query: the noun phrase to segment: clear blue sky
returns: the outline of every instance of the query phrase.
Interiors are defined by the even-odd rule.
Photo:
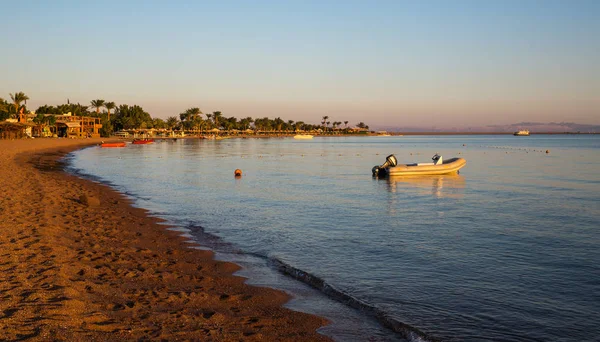
[[[42,104],[60,104],[66,101],[86,103],[98,98],[118,103],[139,104],[153,116],[165,118],[179,113],[190,107],[200,107],[204,113],[219,110],[226,116],[278,117],[315,123],[325,114],[333,121],[365,122],[373,127],[381,125],[458,127],[531,121],[570,121],[600,125],[600,1],[396,1],[112,1],[23,1],[0,2],[3,15],[0,21],[0,97],[8,98],[10,92],[23,91],[30,97],[29,108],[33,109]]]

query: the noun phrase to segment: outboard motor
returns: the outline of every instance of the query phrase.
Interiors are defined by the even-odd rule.
[[[387,168],[389,167],[393,167],[397,165],[397,161],[396,157],[392,154],[386,157],[386,162],[378,167],[377,165],[372,168],[372,172],[374,177],[381,176],[385,176],[387,173]]]
[[[437,152],[432,158],[434,165],[436,165],[441,164],[443,159],[442,158]]]

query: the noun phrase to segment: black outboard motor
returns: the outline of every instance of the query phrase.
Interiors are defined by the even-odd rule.
[[[396,157],[392,154],[386,157],[386,162],[378,167],[377,165],[372,168],[372,172],[374,177],[385,176],[387,175],[387,168],[396,166],[397,165],[397,161]]]

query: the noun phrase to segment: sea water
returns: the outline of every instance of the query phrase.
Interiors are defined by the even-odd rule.
[[[133,198],[135,204],[162,218],[202,246],[214,249],[220,258],[241,264],[250,283],[281,288],[295,295],[290,307],[328,317],[334,323],[320,331],[338,340],[368,340],[523,341],[570,341],[597,340],[600,333],[600,135],[535,135],[523,137],[497,136],[318,137],[303,141],[290,138],[158,141],[151,145],[129,145],[123,149],[89,148],[70,155],[71,170],[108,184]],[[383,163],[387,155],[394,153],[400,163],[428,162],[435,152],[447,159],[460,156],[468,161],[459,175],[377,179],[371,176],[371,167]],[[242,178],[234,178],[235,168],[243,170]],[[302,284],[308,282],[317,289]]]

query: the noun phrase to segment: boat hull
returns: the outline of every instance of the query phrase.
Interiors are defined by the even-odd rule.
[[[131,143],[134,144],[149,144],[154,143],[154,139],[142,139],[140,140],[135,140]]]
[[[313,139],[313,136],[311,135],[296,135],[295,134],[294,139],[303,140]]]
[[[515,136],[529,136],[530,134],[531,133],[527,130],[523,130],[515,132],[512,134]]]
[[[390,176],[399,176],[408,175],[412,176],[417,175],[441,175],[458,173],[459,170],[466,165],[466,160],[462,158],[452,158],[445,161],[440,165],[401,164],[394,167],[386,168],[386,173]]]
[[[121,147],[125,147],[126,145],[126,143],[124,142],[121,142],[117,143],[104,143],[100,145],[103,148],[110,148]]]

